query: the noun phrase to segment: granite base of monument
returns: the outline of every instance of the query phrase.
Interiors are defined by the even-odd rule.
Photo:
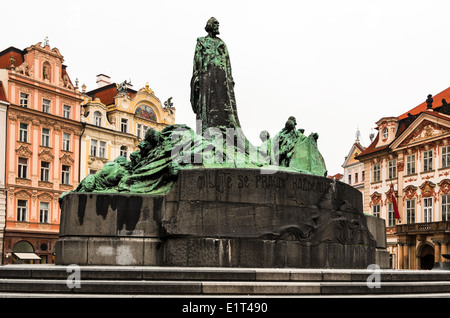
[[[377,222],[369,222],[372,229],[368,228],[367,218],[362,211],[361,193],[350,186],[328,178],[285,171],[270,173],[256,169],[222,169],[181,169],[177,181],[169,193],[163,196],[147,195],[84,193],[70,193],[63,198],[61,205],[60,237],[56,247],[56,263],[62,265],[133,265],[180,266],[265,267],[330,268],[364,268],[377,262],[377,255],[383,248],[383,243],[378,243],[372,233],[384,231]]]

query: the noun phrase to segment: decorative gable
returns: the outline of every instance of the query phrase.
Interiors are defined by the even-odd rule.
[[[450,133],[450,128],[438,124],[427,120],[425,120],[419,124],[403,141],[399,146],[402,147],[407,145],[425,141],[432,138],[444,135]]]
[[[417,145],[422,144],[446,137],[450,135],[450,116],[445,115],[434,111],[427,111],[420,114],[413,122],[408,125],[390,146],[392,150],[398,150],[402,148],[412,147]]]

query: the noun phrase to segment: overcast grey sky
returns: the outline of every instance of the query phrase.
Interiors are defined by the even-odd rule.
[[[343,171],[341,166],[354,141],[357,128],[361,130],[361,140],[364,147],[370,144],[369,135],[379,119],[388,116],[397,116],[422,103],[430,93],[434,95],[450,86],[450,1],[348,0],[318,0],[314,1],[290,0],[267,1],[263,0],[225,0],[92,1],[36,1],[24,0],[19,3],[10,1],[1,4],[3,32],[0,41],[0,50],[12,46],[22,49],[42,41],[48,35],[51,48],[57,47],[64,57],[68,72],[73,82],[76,78],[90,90],[96,89],[95,76],[101,73],[111,76],[111,80],[118,83],[130,79],[136,91],[148,83],[162,103],[171,96],[177,110],[175,122],[195,127],[195,118],[189,100],[194,50],[197,37],[205,35],[204,27],[208,19],[214,15],[220,23],[220,36],[226,43],[230,53],[238,111],[243,130],[255,145],[259,145],[259,131],[268,130],[272,136],[282,129],[290,114],[297,118],[298,128],[304,128],[307,135],[314,131],[319,134],[318,146],[325,160],[330,175]]]

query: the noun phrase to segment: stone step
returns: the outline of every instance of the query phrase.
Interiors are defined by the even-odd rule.
[[[79,267],[47,265],[0,265],[0,296],[21,294],[42,295],[91,295],[158,296],[182,295],[215,297],[220,296],[320,296],[326,297],[364,295],[425,295],[430,294],[441,295],[450,293],[450,271],[432,271],[380,270],[376,271],[366,270],[312,269],[266,269],[256,268],[150,267],[106,266],[83,266]],[[79,270],[76,277],[74,269]],[[73,278],[80,278],[75,282]]]

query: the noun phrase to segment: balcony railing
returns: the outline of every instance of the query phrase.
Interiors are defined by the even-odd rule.
[[[396,232],[397,234],[406,233],[411,233],[409,234],[418,233],[443,232],[448,231],[450,232],[450,222],[448,221],[443,221],[441,222],[434,222],[418,223],[404,224],[400,224],[396,225]]]

